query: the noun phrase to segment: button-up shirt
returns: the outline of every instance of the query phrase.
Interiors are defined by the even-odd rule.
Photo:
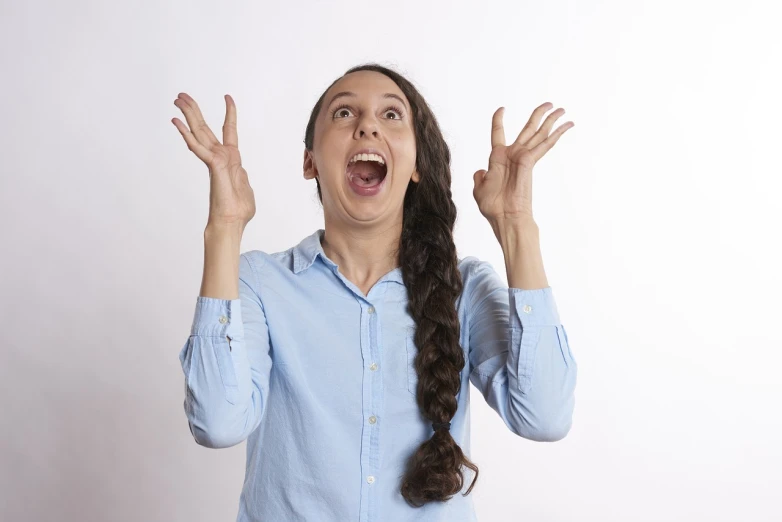
[[[245,478],[239,501],[237,522],[339,522],[476,521],[472,495],[455,494],[448,502],[433,502],[417,508],[406,503],[400,492],[400,481],[411,453],[434,433],[430,422],[422,416],[416,402],[415,323],[407,310],[408,295],[399,267],[387,273],[366,294],[344,276],[321,248],[322,228],[290,249],[271,254],[256,250],[240,254],[238,299],[231,300],[197,296],[190,334],[179,354],[185,380],[184,409],[194,441],[208,448],[225,448],[247,441]],[[460,323],[459,341],[466,358],[450,433],[469,458],[470,454],[470,381],[513,434],[535,441],[556,441],[565,437],[571,427],[577,370],[564,326],[560,322],[551,287],[529,290],[509,288],[489,263],[470,256],[457,261],[465,286],[455,305]],[[464,493],[473,480],[473,472],[464,467]]]

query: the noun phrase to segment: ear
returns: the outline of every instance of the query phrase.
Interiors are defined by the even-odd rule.
[[[420,181],[420,175],[416,168],[413,173],[411,178],[412,180],[413,181],[417,183]]]
[[[313,179],[318,176],[318,172],[313,159],[310,151],[305,148],[304,153],[303,173],[303,177],[308,180]]]

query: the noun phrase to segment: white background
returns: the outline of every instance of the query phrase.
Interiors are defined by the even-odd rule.
[[[27,2],[3,0],[0,21],[0,64],[2,307],[0,366],[0,519],[10,521],[234,521],[244,472],[245,444],[217,451],[198,446],[191,437],[183,409],[184,384],[177,354],[187,339],[201,279],[209,178],[204,164],[190,151],[170,119],[184,117],[172,102],[183,90],[194,97],[219,136],[228,92],[237,102],[241,153],[256,195],[258,212],[245,231],[242,250],[285,251],[324,224],[314,182],[302,177],[303,134],[310,110],[328,84],[353,65],[374,60],[406,74],[429,100],[452,150],[453,196],[459,211],[455,236],[459,255],[489,260],[504,277],[503,253],[472,197],[472,173],[487,166],[492,112],[504,104],[506,136],[513,140],[536,106],[549,100],[576,124],[535,167],[533,208],[540,230],[545,266],[579,369],[573,430],[561,442],[539,443],[513,436],[473,387],[472,457],[482,471],[473,493],[480,521],[782,521],[782,436],[780,223],[780,18],[775,2],[570,1],[390,2]]]

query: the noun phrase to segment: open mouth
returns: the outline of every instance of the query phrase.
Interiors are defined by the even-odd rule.
[[[357,186],[367,188],[377,186],[384,180],[387,174],[387,164],[376,160],[371,159],[367,160],[358,160],[347,165],[346,174],[349,180]]]

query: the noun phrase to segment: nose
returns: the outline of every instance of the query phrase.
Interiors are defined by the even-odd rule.
[[[364,137],[365,135],[370,134],[375,138],[379,137],[379,129],[378,124],[376,120],[371,114],[368,114],[361,118],[360,117],[358,124],[356,128],[355,137],[358,138]]]

